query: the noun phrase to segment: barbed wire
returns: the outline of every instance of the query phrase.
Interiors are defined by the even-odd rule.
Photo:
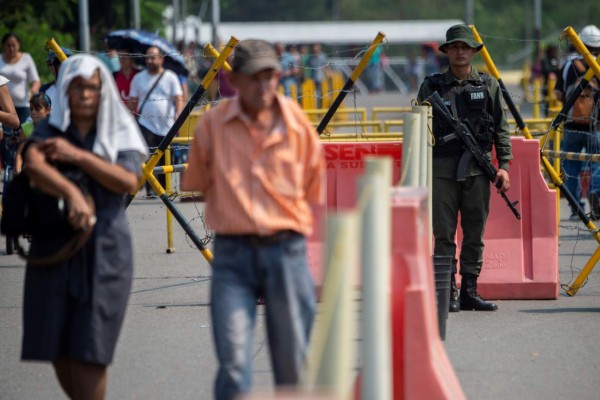
[[[582,228],[576,225],[563,225],[559,224],[560,229],[575,231],[577,233],[571,254],[569,266],[570,271],[571,275],[567,283],[559,283],[559,285],[564,292],[568,292],[571,288],[571,284],[575,276],[576,270],[579,274],[583,269],[583,267],[577,266],[574,265],[575,253],[578,244],[580,240],[580,233],[584,232],[594,234],[598,232],[587,228]],[[587,276],[580,288],[584,287],[588,281]]]

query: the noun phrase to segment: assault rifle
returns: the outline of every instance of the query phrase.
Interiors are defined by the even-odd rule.
[[[472,159],[474,158],[489,180],[493,183],[496,178],[497,170],[488,159],[484,151],[474,137],[473,130],[468,120],[460,121],[452,116],[448,110],[439,94],[436,91],[424,100],[430,103],[438,115],[450,126],[454,129],[455,132],[437,140],[437,144],[444,144],[453,140],[460,140],[464,146],[465,150],[460,159],[457,169],[457,181],[465,181],[468,167]],[[520,220],[521,216],[516,207],[519,201],[511,202],[503,191],[500,194],[517,219]],[[502,186],[502,182],[498,181],[495,185],[499,190]]]

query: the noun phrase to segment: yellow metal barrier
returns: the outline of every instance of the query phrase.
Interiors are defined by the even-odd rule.
[[[403,136],[396,133],[378,133],[366,132],[361,134],[351,133],[334,133],[329,135],[325,134],[320,135],[320,140],[323,142],[342,142],[353,141],[361,142],[369,141],[367,142],[376,141],[387,141],[385,142],[394,141],[402,141]]]
[[[367,109],[364,107],[359,107],[355,108],[341,108],[336,111],[336,117],[339,113],[340,117],[335,119],[343,120],[356,119],[351,117],[352,116],[360,115],[360,120],[367,120]],[[309,117],[311,121],[319,120],[327,113],[328,109],[324,108],[319,109],[305,109],[304,111]]]
[[[302,90],[301,106],[305,110],[311,109],[315,109],[317,104],[316,99],[316,89],[314,81],[311,79],[305,79],[301,86]]]
[[[390,128],[394,126],[398,126],[403,127],[404,123],[404,120],[384,120],[383,123],[384,128],[384,132],[389,133],[398,133],[403,131],[390,131]]]
[[[540,118],[540,109],[542,96],[541,95],[542,82],[541,79],[537,79],[534,81],[533,88],[534,88],[533,95],[533,117],[536,118]]]
[[[406,106],[402,107],[373,107],[371,113],[372,119],[375,120],[379,119],[380,114],[399,114],[409,112],[411,112],[411,107],[409,106]]]
[[[578,212],[579,217],[586,223],[586,227],[592,232],[594,237],[599,244],[599,245],[573,283],[570,287],[567,287],[566,293],[570,296],[574,296],[592,271],[597,263],[600,259],[600,233],[592,221],[580,210]],[[572,27],[569,26],[563,30],[561,38],[566,36],[571,42],[576,49],[578,53],[582,55],[586,63],[589,67],[589,71],[584,75],[584,79],[590,80],[592,76],[588,76],[590,71],[593,71],[593,74],[600,79],[600,66],[597,61],[600,59],[600,54],[596,60],[595,60],[587,48],[582,42]],[[577,203],[575,199],[573,203]]]
[[[339,72],[331,72],[330,76],[331,84],[331,91],[334,96],[337,96],[343,89],[344,83],[343,74]]]
[[[336,126],[359,126],[362,121],[367,121],[368,109],[364,107],[358,107],[356,108],[342,108],[337,110],[336,115],[340,115],[340,120],[347,122]],[[547,133],[553,118],[531,118],[523,120],[530,128],[530,132],[536,136]],[[192,138],[199,119],[203,114],[203,110],[193,111],[181,127],[179,137],[188,137]],[[371,110],[371,115],[378,116],[384,113],[401,113],[409,111],[411,107],[373,107]],[[382,128],[382,132],[390,132],[390,128],[397,126],[403,126],[403,120],[398,119],[382,120],[374,117],[370,122],[381,124]],[[313,123],[324,115],[328,109],[308,109],[304,111],[309,117]],[[508,122],[512,131],[517,128],[515,119],[509,119]],[[355,123],[353,116],[359,116]]]
[[[224,49],[205,76],[200,84],[200,86],[194,93],[184,109],[177,118],[161,142],[158,147],[146,162],[142,164],[142,177],[139,181],[136,190],[127,195],[125,201],[126,207],[130,204],[136,194],[143,186],[146,181],[147,181],[163,202],[169,209],[208,262],[212,262],[212,253],[204,245],[200,239],[193,230],[185,218],[175,206],[153,174],[154,169],[174,138],[178,135],[183,123],[187,120],[192,109],[197,103],[227,58],[239,41],[236,37],[231,37]]]
[[[527,139],[533,139],[528,127],[523,120],[519,112],[516,108],[513,102],[485,45],[480,49],[480,54],[484,61],[488,69],[489,73],[497,79],[502,91],[506,103],[514,117],[518,128]],[[540,154],[540,159],[543,166],[557,189],[557,196],[559,196],[559,191],[565,189],[564,183],[557,172],[544,155]],[[568,190],[564,190],[565,197],[568,199],[570,204],[575,207],[579,207],[578,215],[591,231],[596,229],[592,221],[585,216],[584,212],[572,195]],[[478,42],[483,43],[475,27],[471,26],[475,38]],[[560,201],[557,201],[557,209],[556,215],[558,220],[560,213]],[[541,146],[543,149],[544,138],[541,141]]]
[[[553,147],[555,151],[560,151],[561,147],[561,131],[559,130],[555,130],[554,132],[554,136]],[[560,159],[556,158],[554,160],[554,167],[557,172],[557,174],[561,175],[561,164]],[[558,200],[560,200],[560,191],[558,191]]]
[[[205,110],[200,110],[196,111],[192,111],[182,125],[179,131],[179,137],[188,137],[192,138],[194,134],[195,128],[200,118],[203,114]]]
[[[328,124],[328,128],[342,128],[346,127],[355,128],[361,127],[363,131],[370,128],[374,133],[381,133],[383,130],[383,125],[382,121],[360,121],[333,121]],[[327,131],[322,135],[332,134],[332,131]],[[317,123],[313,122],[313,126],[317,127]],[[355,134],[361,135],[360,132]]]
[[[61,63],[67,59],[67,57],[60,46],[57,43],[53,37],[46,42],[47,47],[54,52],[57,58]]]
[[[321,107],[324,108],[328,109],[331,104],[332,100],[332,92],[331,94],[329,79],[325,79],[322,83],[321,90]]]
[[[555,76],[550,76],[548,79],[546,89],[547,89],[547,93],[545,97],[545,100],[548,108],[547,115],[551,116],[552,109],[553,110],[559,111],[562,104],[558,99],[555,92],[556,82],[557,80]]]
[[[290,86],[290,97],[295,100],[298,101],[298,86],[297,84],[293,84],[291,85]]]
[[[217,50],[211,43],[207,43],[204,48],[205,52],[206,53],[207,53],[211,56],[216,59],[218,58],[220,54]],[[222,64],[222,68],[227,71],[230,72],[233,70],[227,61],[226,61]]]
[[[526,119],[523,119],[524,123],[528,126],[529,133],[533,136],[541,136],[545,134],[550,130],[550,126],[553,120],[552,118],[530,118]],[[508,121],[511,131],[517,130],[517,135],[522,135],[526,136],[523,132],[519,130],[518,124],[515,119],[509,119]]]
[[[173,231],[172,224],[173,216],[171,212],[167,206],[166,211],[167,239],[167,247],[166,252],[170,254],[174,252],[175,250],[173,242]],[[167,173],[165,176],[165,191],[167,196],[170,196],[172,193],[172,179],[171,174]],[[169,147],[165,150],[164,161],[165,166],[172,166],[172,155],[171,148]]]

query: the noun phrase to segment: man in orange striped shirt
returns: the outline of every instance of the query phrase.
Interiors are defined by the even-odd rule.
[[[207,223],[216,232],[211,293],[211,312],[214,338],[219,365],[215,386],[215,399],[231,399],[250,391],[252,372],[252,349],[257,297],[264,296],[266,303],[266,320],[271,358],[276,385],[297,385],[303,365],[315,312],[315,287],[307,265],[305,236],[311,233],[313,219],[310,205],[322,202],[324,195],[324,157],[315,131],[297,103],[276,93],[280,75],[280,63],[272,45],[260,40],[241,41],[235,50],[230,82],[238,91],[238,95],[209,110],[200,121],[189,154],[189,167],[182,183],[182,190],[199,190],[205,194]]]

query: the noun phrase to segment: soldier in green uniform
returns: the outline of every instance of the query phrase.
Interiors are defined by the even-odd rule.
[[[471,310],[494,311],[498,308],[496,304],[484,301],[477,293],[477,281],[483,264],[483,235],[488,214],[491,189],[489,180],[473,159],[470,164],[464,181],[457,181],[456,171],[460,157],[465,150],[459,140],[454,140],[441,145],[433,145],[433,228],[435,240],[434,255],[453,257],[450,302],[450,311]],[[446,42],[440,46],[440,50],[448,55],[449,67],[447,72],[433,74],[425,78],[417,95],[420,103],[436,90],[452,114],[461,120],[468,120],[479,143],[491,159],[491,149],[495,147],[499,168],[495,179],[503,184],[499,190],[505,193],[510,187],[508,169],[512,155],[508,124],[501,100],[501,94],[498,81],[487,74],[479,73],[471,64],[472,57],[484,46],[475,40],[471,29],[465,25],[456,25],[449,28],[446,34]],[[456,248],[455,237],[459,212],[463,234],[460,258],[460,272],[462,279],[460,298],[456,283]],[[433,133],[436,141],[454,132],[433,112]]]

